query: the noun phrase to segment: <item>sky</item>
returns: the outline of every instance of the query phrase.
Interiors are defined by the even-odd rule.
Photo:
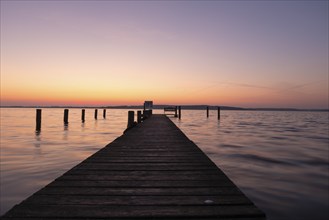
[[[44,106],[61,105],[90,106],[115,105],[140,105],[146,100],[153,100],[154,104],[173,104],[178,105],[197,104],[250,107],[328,108],[328,1],[54,1],[1,1],[1,106],[16,105],[31,105]]]

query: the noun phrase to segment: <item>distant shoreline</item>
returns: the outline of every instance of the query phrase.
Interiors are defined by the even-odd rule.
[[[255,111],[301,111],[320,112],[329,112],[329,109],[309,109],[287,108],[244,108],[240,107],[224,106],[213,106],[209,105],[209,109],[211,110],[215,110],[219,107],[223,110],[228,110]],[[116,109],[143,109],[143,105],[120,105],[118,106],[0,106],[0,108],[71,108],[73,109],[78,108],[93,109],[97,108]],[[189,110],[205,110],[207,106],[208,105],[181,105],[182,109]],[[154,104],[153,109],[162,109],[165,107],[172,106],[176,106],[174,105],[155,105]]]

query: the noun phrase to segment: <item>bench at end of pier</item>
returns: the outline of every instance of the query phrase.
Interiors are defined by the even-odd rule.
[[[164,107],[164,114],[169,115],[173,115],[177,116],[177,107],[175,106],[167,106],[169,107]]]

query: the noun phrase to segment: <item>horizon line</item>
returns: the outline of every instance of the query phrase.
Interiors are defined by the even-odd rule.
[[[217,105],[195,104],[174,105],[170,104],[157,104],[152,106],[155,109],[160,109],[164,107],[171,106],[177,106],[186,107],[186,110],[204,110],[203,108],[209,107],[211,109],[219,107],[223,109],[220,110],[251,110],[284,111],[329,111],[329,108],[304,108],[282,107],[245,107],[233,106]],[[4,106],[0,105],[0,108],[118,108],[116,109],[124,108],[122,109],[131,108],[139,108],[143,109],[143,105],[133,105],[124,104],[120,105],[112,105],[90,106],[85,106],[81,105],[77,106],[72,105],[6,105]]]

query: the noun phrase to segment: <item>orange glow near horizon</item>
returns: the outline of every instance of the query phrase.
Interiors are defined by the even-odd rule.
[[[122,89],[117,90],[114,88],[107,90],[103,88],[92,88],[84,89],[75,87],[69,88],[53,87],[55,88],[37,87],[35,89],[27,87],[12,90],[8,89],[1,93],[1,104],[6,103],[6,105],[41,106],[54,106],[58,105],[63,106],[100,106],[123,105],[142,105],[145,100],[153,100],[155,104],[193,105],[216,105],[248,107],[250,106],[261,107],[284,107],[289,106],[289,103],[303,109],[303,106],[298,106],[298,102],[307,97],[303,96],[296,98],[296,96],[287,94],[283,95],[277,92],[267,91],[256,91],[260,89],[241,88],[232,86],[232,88],[212,88],[204,90],[191,90],[187,87],[175,90],[167,90],[164,88],[158,88],[157,93],[149,91],[156,91],[156,89],[134,88],[126,91]],[[326,96],[311,101],[316,103]],[[262,102],[262,105],[257,104]]]

